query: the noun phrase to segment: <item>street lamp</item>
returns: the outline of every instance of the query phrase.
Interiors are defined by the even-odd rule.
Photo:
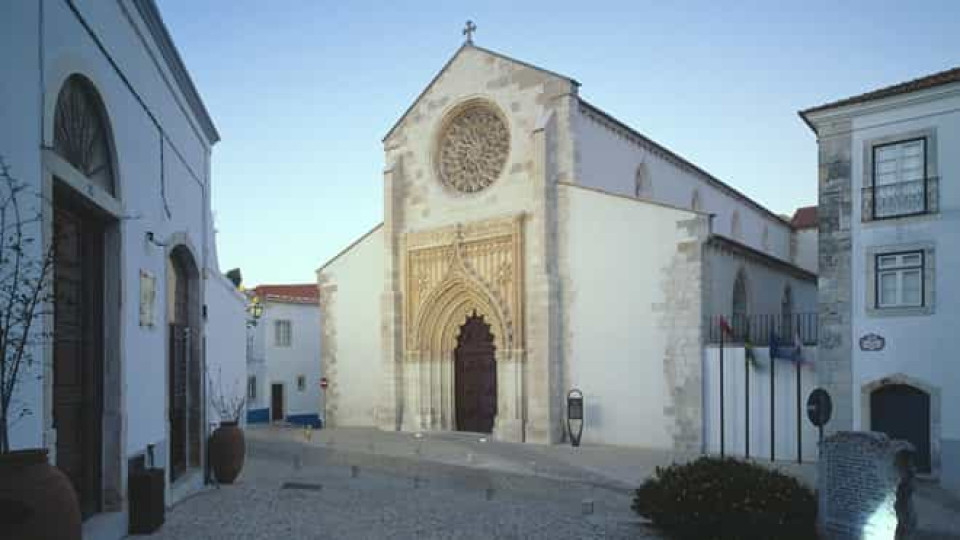
[[[248,322],[250,326],[256,326],[258,321],[261,317],[263,313],[263,306],[260,302],[258,297],[253,297],[248,307],[248,311],[250,312],[251,318]]]

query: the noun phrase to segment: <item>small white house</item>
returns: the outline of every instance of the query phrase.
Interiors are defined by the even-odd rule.
[[[960,68],[954,69],[803,111],[801,116],[818,136],[819,162],[820,380],[834,398],[834,418],[826,427],[831,430],[877,430],[914,443],[918,470],[955,488],[960,487],[960,372],[954,339],[960,324],[960,280],[955,272],[960,265]]]
[[[299,285],[260,285],[253,290],[254,301],[262,307],[261,316],[248,329],[247,419],[249,423],[281,422],[318,427],[322,426],[320,348],[318,290],[315,284]]]

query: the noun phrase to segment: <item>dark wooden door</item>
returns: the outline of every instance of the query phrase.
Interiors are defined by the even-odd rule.
[[[885,433],[893,439],[907,440],[914,445],[916,452],[914,457],[917,470],[922,473],[929,473],[931,468],[930,447],[930,400],[928,394],[912,386],[899,384],[885,386],[874,391],[871,395],[871,430]]]
[[[189,346],[189,334],[187,326],[177,323],[169,323],[169,366],[168,382],[169,401],[168,408],[170,428],[170,478],[173,482],[186,472],[187,466],[187,370]]]
[[[486,433],[492,432],[497,409],[497,402],[495,349],[489,325],[485,323],[483,317],[473,314],[461,328],[455,355],[455,383],[456,421],[457,429],[463,431]]]
[[[54,347],[53,370],[54,377],[53,420],[57,431],[56,464],[69,478],[77,492],[82,514],[86,518],[100,510],[102,437],[103,287],[103,230],[101,224],[82,210],[57,197],[55,201],[54,225],[55,257],[53,269],[54,297]]]
[[[283,400],[283,385],[275,382],[271,387],[271,421],[281,421],[284,419]]]

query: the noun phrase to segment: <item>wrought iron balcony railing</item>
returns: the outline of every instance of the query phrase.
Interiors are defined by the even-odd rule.
[[[868,221],[934,213],[938,212],[939,177],[929,177],[924,179],[911,181],[865,187],[862,191],[862,213],[863,221]]]
[[[781,345],[794,345],[798,337],[804,346],[815,346],[818,342],[818,313],[796,313],[791,315],[767,314],[733,315],[708,317],[705,323],[705,341],[709,344],[715,344],[721,341],[732,344],[748,342],[755,346],[768,346],[773,335]],[[724,321],[729,331],[724,330]]]

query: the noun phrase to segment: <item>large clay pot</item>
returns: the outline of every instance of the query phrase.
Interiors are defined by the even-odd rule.
[[[0,454],[0,537],[30,540],[67,540],[80,539],[82,534],[82,520],[76,493],[68,477],[57,468],[48,463],[46,449],[32,449]]]
[[[236,479],[242,469],[245,457],[245,441],[243,431],[238,426],[237,422],[221,422],[220,426],[215,430],[210,440],[210,454],[211,464],[215,477],[219,483],[230,484]]]

